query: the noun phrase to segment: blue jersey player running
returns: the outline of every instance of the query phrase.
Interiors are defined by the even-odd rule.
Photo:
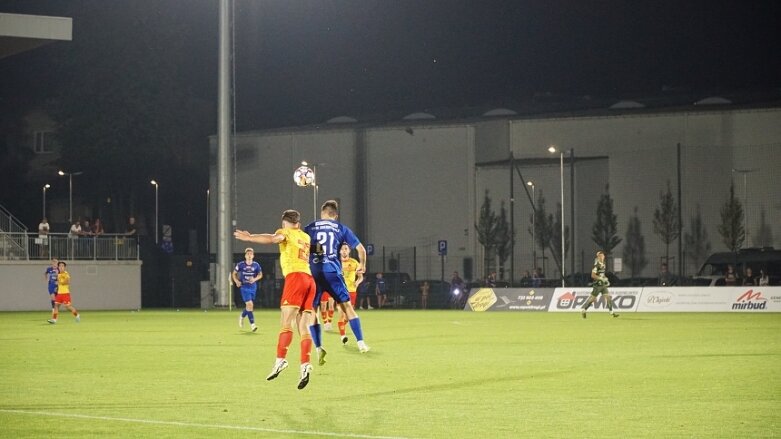
[[[48,283],[48,292],[50,296],[52,309],[56,308],[55,307],[55,299],[58,288],[58,276],[59,272],[58,267],[58,261],[55,257],[51,262],[52,262],[51,266],[47,267],[45,274],[45,278]]]
[[[319,305],[323,291],[327,291],[335,301],[347,318],[350,326],[357,340],[358,348],[361,353],[368,352],[370,348],[364,343],[360,320],[351,303],[348,291],[343,276],[339,249],[344,242],[358,251],[359,260],[358,273],[363,273],[365,269],[366,253],[365,249],[356,236],[348,227],[338,222],[338,203],[334,200],[328,200],[321,206],[321,219],[311,223],[303,229],[310,235],[313,249],[310,253],[310,266],[317,288],[313,306]],[[313,341],[317,350],[319,364],[324,365],[326,352],[322,346],[322,331],[319,323],[315,322],[310,328]]]
[[[232,273],[232,278],[236,286],[240,288],[242,299],[245,303],[245,308],[239,318],[239,327],[243,329],[243,318],[248,316],[252,332],[256,332],[257,328],[254,318],[254,302],[257,290],[257,283],[262,277],[262,271],[259,263],[254,261],[254,250],[251,248],[245,248],[245,260],[238,263],[235,267]]]

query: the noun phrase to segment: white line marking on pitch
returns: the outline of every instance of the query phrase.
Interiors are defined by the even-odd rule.
[[[409,438],[394,436],[381,436],[361,434],[341,433],[314,431],[307,431],[287,429],[278,429],[258,427],[251,427],[215,424],[192,423],[175,421],[165,421],[141,419],[114,417],[96,416],[77,414],[56,413],[21,410],[0,409],[0,413],[22,414],[29,415],[39,415],[49,417],[57,417],[79,419],[85,419],[109,421],[118,421],[145,424],[190,427],[221,429],[264,432],[283,434],[296,434],[318,436],[344,437],[370,439],[409,439]]]

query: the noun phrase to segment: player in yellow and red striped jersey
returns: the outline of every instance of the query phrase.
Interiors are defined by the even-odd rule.
[[[234,232],[234,237],[239,240],[265,244],[279,244],[280,263],[285,280],[280,304],[281,312],[281,329],[278,339],[276,360],[271,372],[266,379],[273,380],[288,366],[286,356],[293,337],[292,327],[296,320],[301,339],[300,344],[301,377],[297,389],[302,389],[307,386],[313,368],[310,362],[313,341],[308,328],[314,320],[313,300],[316,292],[316,288],[309,264],[311,237],[300,229],[300,213],[294,210],[286,210],[282,216],[282,227],[273,234],[252,234],[246,231],[238,230]]]
[[[357,298],[357,287],[363,280],[363,274],[357,272],[359,264],[358,261],[350,257],[351,250],[348,244],[343,243],[340,248],[340,256],[342,265],[342,269],[344,278],[352,305],[355,306]],[[342,343],[346,344],[348,340],[346,334],[347,316],[341,312],[340,318],[337,324]]]

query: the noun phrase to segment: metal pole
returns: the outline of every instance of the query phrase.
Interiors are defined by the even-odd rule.
[[[576,227],[575,200],[575,163],[574,148],[570,148],[570,223],[572,236],[570,242],[570,252],[571,256],[570,267],[571,267],[570,271],[574,276],[575,270],[575,257],[576,251],[575,247]]]
[[[42,191],[42,218],[45,218],[46,216],[46,186],[43,186]]]
[[[560,174],[561,196],[561,265],[562,287],[565,287],[565,239],[564,232],[565,228],[564,221],[564,166],[563,164],[564,154],[562,150],[560,153]]]
[[[217,202],[217,256],[216,279],[219,305],[223,306],[231,303],[229,277],[232,255],[232,230],[231,215],[232,198],[230,181],[233,176],[229,173],[230,155],[231,87],[230,62],[230,54],[231,40],[230,31],[231,13],[231,0],[220,0],[219,5],[218,100],[218,136],[217,183],[218,187]]]
[[[533,264],[532,269],[536,271],[536,206],[535,185],[533,184],[531,185],[532,193],[533,223],[532,233],[533,237]]]
[[[69,222],[72,226],[73,221],[72,216],[72,178],[73,174],[69,172]]]
[[[746,238],[748,242],[749,232],[747,225],[747,218],[749,209],[748,209],[747,186],[747,172],[743,172],[744,188],[744,230]],[[746,246],[749,244],[747,242]]]
[[[155,244],[159,244],[158,236],[159,230],[159,219],[158,198],[159,184],[155,184]]]
[[[510,287],[514,286],[514,274],[515,270],[514,251],[514,178],[513,174],[514,170],[514,156],[511,152],[510,161],[510,234],[511,241],[510,268]]]

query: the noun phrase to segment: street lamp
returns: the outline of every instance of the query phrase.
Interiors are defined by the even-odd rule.
[[[526,182],[527,186],[531,187],[532,193],[532,203],[533,213],[532,217],[533,223],[532,230],[533,252],[533,261],[532,268],[536,270],[536,240],[535,236],[536,230],[536,207],[535,202],[536,204],[535,191],[535,184],[530,180]]]
[[[155,243],[157,246],[158,242],[158,233],[159,229],[158,222],[158,196],[159,186],[158,182],[155,181],[157,180],[151,180],[150,183],[155,186]]]
[[[42,218],[46,218],[46,190],[52,186],[49,184],[45,184],[42,188]]]
[[[59,169],[58,174],[62,176],[68,175],[69,179],[69,223],[71,224],[73,223],[72,206],[72,196],[73,192],[72,183],[72,177],[80,175],[84,172],[78,171],[80,172],[73,172],[67,173]]]
[[[561,265],[562,287],[565,287],[565,238],[564,211],[564,169],[563,160],[564,154],[562,150],[560,153],[560,176],[561,198]],[[558,152],[555,146],[552,145],[548,147],[548,151],[552,154]]]

